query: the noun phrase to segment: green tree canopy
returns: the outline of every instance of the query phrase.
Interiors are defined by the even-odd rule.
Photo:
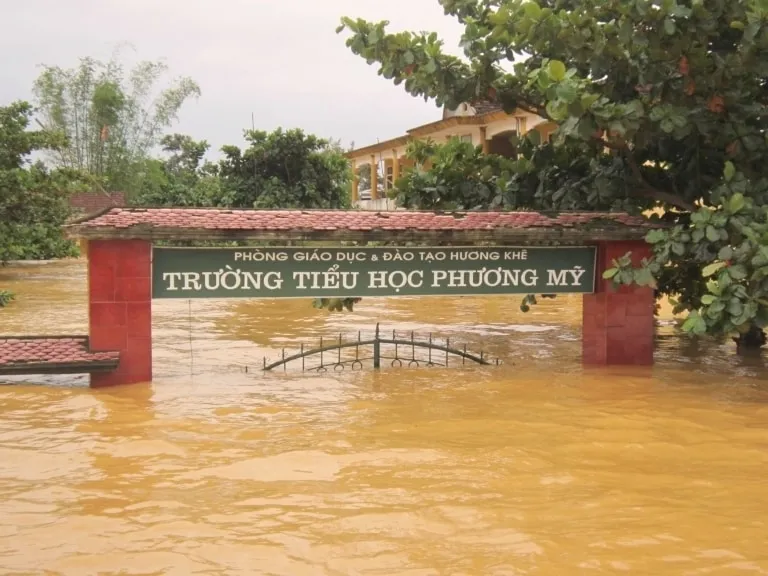
[[[306,134],[300,129],[283,130],[278,129],[271,133],[257,130],[249,130],[244,133],[249,146],[243,150],[236,146],[226,146],[222,148],[225,156],[220,163],[220,175],[223,187],[230,206],[264,208],[343,208],[349,206],[349,188],[352,175],[348,162],[339,145],[313,135]]]
[[[141,175],[141,191],[133,203],[148,206],[211,206],[245,208],[342,208],[349,205],[349,186],[352,178],[349,163],[338,145],[299,130],[277,130],[271,133],[249,130],[244,133],[249,144],[245,151],[236,146],[223,146],[224,157],[216,164],[203,160],[210,145],[204,141],[197,142],[188,136],[176,134],[164,137],[161,142],[164,150],[169,156],[162,160],[154,159],[145,163]]]
[[[552,143],[542,143],[534,130],[518,144],[520,157],[511,162],[479,157],[459,148],[437,150],[436,154],[463,154],[461,160],[476,182],[462,191],[454,185],[459,166],[418,183],[415,176],[399,185],[411,205],[438,206],[442,202],[467,208],[617,210],[637,212],[653,207],[662,207],[667,228],[648,235],[656,256],[641,270],[633,270],[625,258],[605,274],[619,284],[641,281],[656,285],[659,294],[677,295],[677,311],[691,311],[684,328],[694,333],[747,331],[768,324],[768,146],[766,139],[768,88],[768,1],[759,0],[439,0],[446,14],[461,21],[463,58],[447,54],[435,33],[388,32],[386,23],[343,18],[339,31],[349,29],[348,47],[411,94],[451,107],[481,99],[496,102],[509,112],[525,110],[558,124]]]
[[[34,85],[40,121],[46,131],[66,135],[66,144],[50,152],[49,158],[56,166],[78,170],[94,177],[94,182],[108,189],[134,192],[138,184],[136,180],[137,166],[148,158],[168,127],[174,123],[183,104],[190,99],[200,95],[200,88],[191,78],[183,77],[172,80],[167,87],[158,90],[157,85],[169,69],[161,62],[141,62],[128,72],[116,58],[103,62],[90,58],[82,58],[78,67],[68,69],[46,65]]]
[[[197,141],[186,135],[174,134],[161,138],[162,151],[168,155],[165,159],[151,158],[142,163],[138,175],[139,181],[138,192],[133,199],[133,204],[145,206],[187,206],[191,207],[222,206],[224,201],[221,190],[217,166],[203,159],[210,145],[205,141]]]
[[[76,175],[59,171],[50,172],[40,163],[30,164],[30,156],[33,152],[56,149],[62,145],[61,139],[44,131],[27,131],[33,114],[32,106],[26,102],[14,102],[8,106],[0,107],[0,264],[12,260],[58,258],[76,254],[76,247],[63,236],[61,227],[65,222],[70,212],[68,199],[71,185],[77,181]],[[9,296],[0,294],[0,305],[7,303]]]

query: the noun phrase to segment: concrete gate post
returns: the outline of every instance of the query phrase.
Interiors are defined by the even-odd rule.
[[[655,325],[653,289],[649,287],[631,286],[611,287],[611,281],[602,279],[602,272],[611,266],[611,261],[631,251],[633,264],[638,265],[642,259],[651,256],[650,246],[645,241],[607,242],[598,244],[596,293],[583,295],[583,321],[582,346],[583,364],[588,365],[653,365]]]
[[[120,351],[119,367],[113,372],[91,374],[90,387],[99,387],[152,381],[151,288],[151,262],[152,246],[150,242],[142,240],[90,240],[88,244],[89,326],[90,348],[94,351]]]

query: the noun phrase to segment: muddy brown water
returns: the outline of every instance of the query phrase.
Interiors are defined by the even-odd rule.
[[[768,574],[768,387],[764,360],[736,358],[731,343],[692,343],[668,325],[660,327],[654,368],[585,370],[580,367],[580,299],[558,297],[523,315],[515,298],[393,299],[363,301],[352,314],[327,315],[304,301],[160,301],[154,303],[155,382],[92,392],[83,376],[12,378],[0,390],[0,575],[247,575],[301,576],[374,575],[435,576],[615,574],[690,575]],[[371,329],[378,320],[386,328],[451,339],[504,360],[500,367],[462,366],[316,374],[259,372],[262,357],[325,336]],[[0,270],[0,284],[19,293],[18,301],[0,313],[0,334],[86,333],[85,263],[70,261],[16,266]]]

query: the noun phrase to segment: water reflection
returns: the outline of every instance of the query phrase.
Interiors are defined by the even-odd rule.
[[[0,572],[10,574],[232,574],[309,575],[372,574],[400,575],[637,574],[766,574],[768,501],[763,483],[768,456],[768,395],[763,358],[737,358],[730,342],[693,342],[666,326],[659,329],[656,366],[650,369],[581,369],[578,299],[557,298],[522,316],[516,298],[370,300],[350,315],[317,314],[306,302],[158,302],[155,306],[156,381],[152,384],[91,392],[70,376],[47,381],[55,386],[14,385],[0,388]],[[501,368],[474,366],[315,374],[243,372],[244,365],[258,366],[263,356],[320,336],[371,329],[377,323],[462,340],[507,360]],[[20,296],[18,304],[0,313],[3,333],[83,332],[86,321],[83,265],[74,261],[0,271]]]

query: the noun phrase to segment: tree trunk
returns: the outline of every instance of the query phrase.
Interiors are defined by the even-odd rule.
[[[759,353],[761,348],[766,344],[767,339],[765,331],[761,328],[753,324],[748,331],[734,338],[733,339],[737,346],[737,353],[744,354],[755,353]]]

